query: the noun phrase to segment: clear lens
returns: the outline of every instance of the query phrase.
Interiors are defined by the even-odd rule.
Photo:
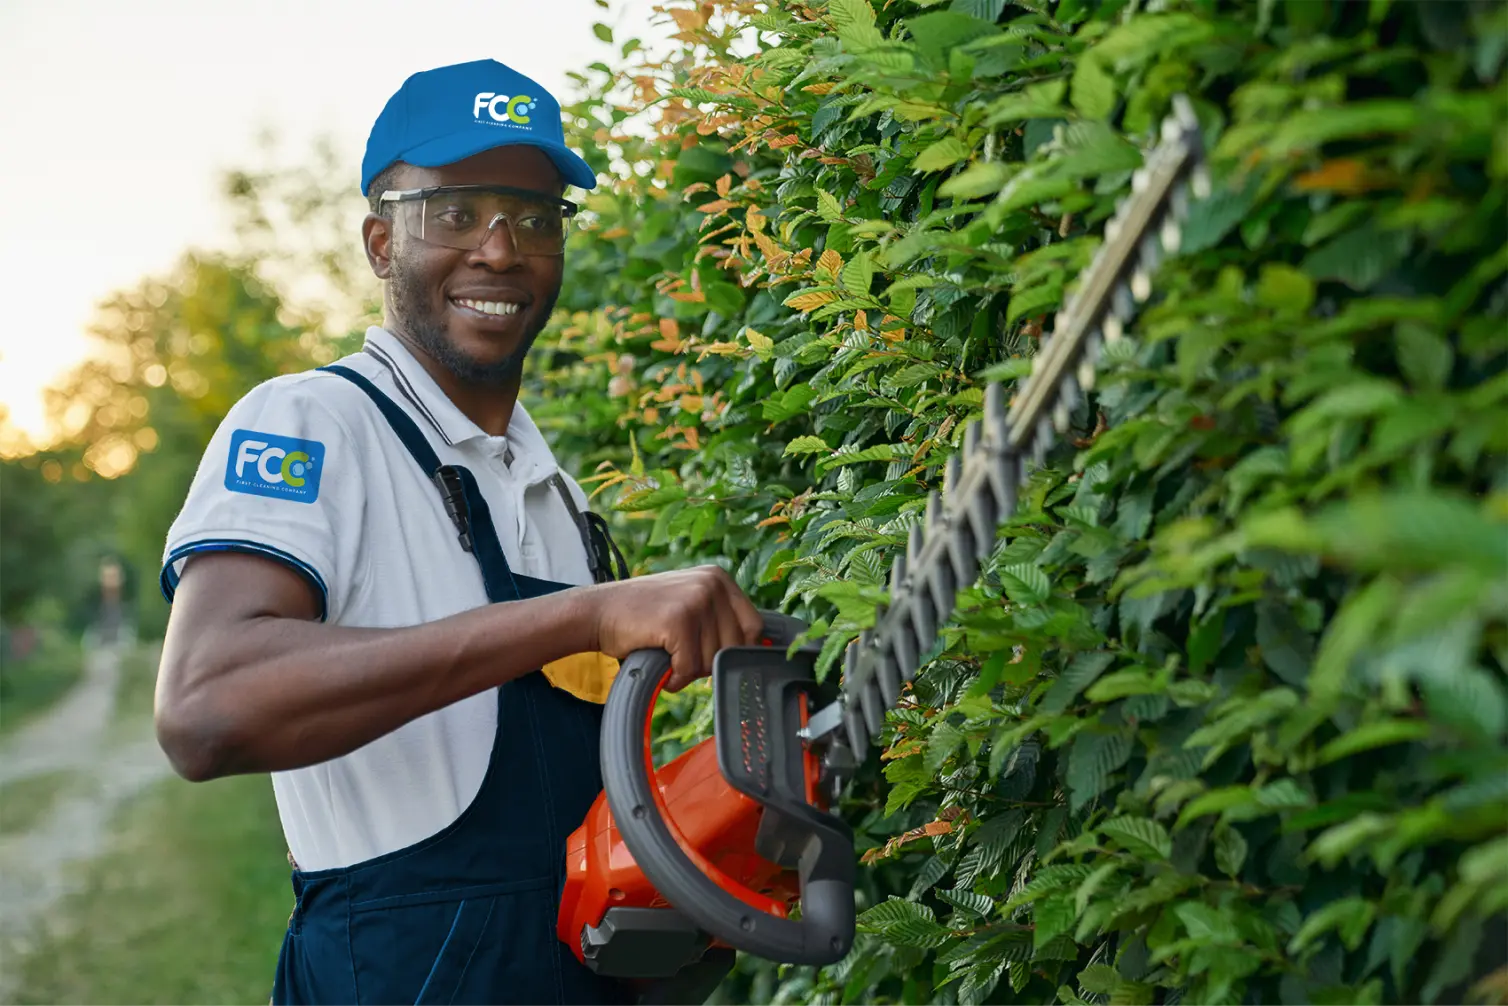
[[[475,250],[485,242],[493,226],[508,226],[517,252],[526,255],[557,255],[563,253],[566,233],[564,208],[545,200],[492,192],[463,190],[438,192],[425,199],[402,202],[399,206],[410,235],[430,243],[463,250]]]

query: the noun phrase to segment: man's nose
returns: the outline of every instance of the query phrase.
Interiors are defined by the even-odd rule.
[[[472,253],[474,259],[491,269],[498,271],[505,270],[521,263],[523,258],[518,252],[510,221],[506,216],[499,214],[493,221],[481,246]]]

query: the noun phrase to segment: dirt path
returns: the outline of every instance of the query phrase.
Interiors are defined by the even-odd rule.
[[[83,679],[55,708],[0,744],[0,785],[49,773],[67,773],[68,780],[51,806],[29,829],[0,836],[0,1002],[7,1001],[14,977],[6,963],[22,958],[49,910],[72,889],[78,872],[75,867],[101,853],[110,837],[109,822],[120,804],[171,771],[154,738],[150,721],[121,725],[114,717],[123,651],[112,646],[89,650]]]

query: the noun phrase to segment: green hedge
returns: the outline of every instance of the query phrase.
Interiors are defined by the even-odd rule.
[[[576,470],[594,469],[639,571],[721,561],[757,600],[812,619],[829,670],[871,615],[890,563],[991,380],[1019,381],[1177,92],[1192,97],[1214,168],[1215,195],[1193,207],[1180,254],[1159,271],[1153,305],[1108,353],[1071,436],[1034,474],[979,583],[961,593],[954,618],[844,808],[864,847],[862,936],[848,960],[820,972],[743,963],[722,996],[785,1002],[1418,1002],[1460,997],[1502,963],[1503,930],[1490,928],[1508,905],[1508,479],[1504,69],[1508,8],[1492,3],[910,2],[726,3],[677,8],[678,51],[651,64],[620,39],[614,64],[593,66],[569,115],[613,184],[592,196],[530,403]],[[705,693],[691,693],[668,711],[682,742],[706,727]],[[1499,970],[1475,994],[1503,996],[1508,974]]]

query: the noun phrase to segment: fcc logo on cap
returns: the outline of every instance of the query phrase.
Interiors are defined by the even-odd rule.
[[[309,503],[317,499],[325,452],[322,442],[287,437],[247,430],[236,430],[232,436],[224,483],[229,491]]]
[[[521,94],[512,96],[490,92],[480,92],[474,98],[474,116],[477,120],[485,122],[482,117],[484,110],[492,121],[501,125],[514,125],[527,126],[531,121],[528,113],[538,104],[531,96]]]

